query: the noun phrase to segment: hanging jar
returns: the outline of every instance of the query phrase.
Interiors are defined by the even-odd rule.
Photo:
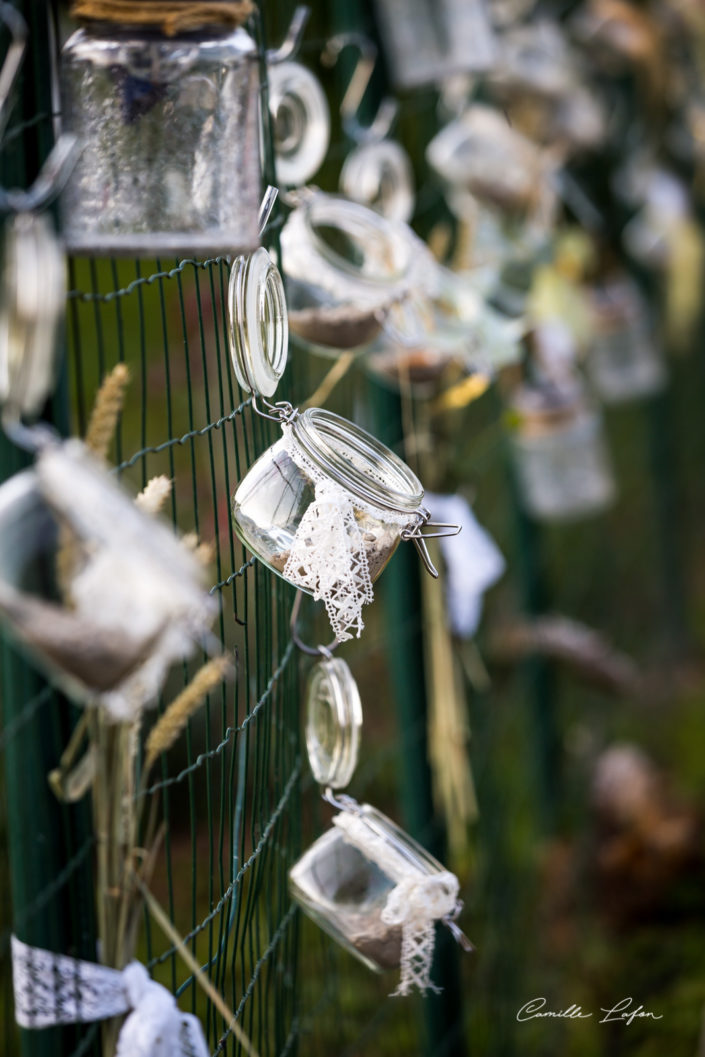
[[[64,45],[61,64],[63,123],[83,144],[82,154],[62,197],[63,231],[70,253],[144,256],[173,255],[203,256],[253,248],[258,244],[257,215],[261,187],[259,139],[259,79],[256,43],[239,25],[251,10],[249,3],[221,1],[204,6],[175,2],[158,5],[164,13],[154,14],[156,6],[130,0],[119,5],[119,16],[114,15],[115,5],[101,0],[78,0],[71,9],[83,26]]]
[[[615,497],[615,487],[603,433],[601,416],[586,400],[578,383],[565,381],[560,383],[525,384],[514,394],[508,416],[513,453],[521,499],[526,512],[538,520],[555,521],[576,519],[601,511],[611,504]]]
[[[591,380],[598,395],[606,403],[617,403],[646,397],[662,390],[666,381],[666,370],[656,342],[647,304],[635,283],[626,276],[613,278],[592,289],[593,336],[587,359],[587,365]]]
[[[325,602],[331,625],[339,642],[351,637],[349,629],[362,630],[361,606],[373,600],[372,584],[383,571],[401,540],[414,540],[429,570],[435,575],[423,541],[422,528],[429,524],[430,513],[423,507],[423,487],[414,473],[396,454],[354,423],[321,408],[310,408],[299,415],[291,409],[282,416],[282,437],[254,463],[236,490],[232,503],[234,529],[241,540],[267,567],[302,590]]]
[[[428,556],[421,529],[432,528],[429,512],[422,506],[423,488],[415,474],[396,454],[354,423],[315,406],[300,413],[284,400],[261,411],[256,399],[273,395],[287,361],[287,313],[281,276],[263,248],[252,256],[237,259],[232,267],[228,298],[231,352],[238,383],[252,394],[255,409],[281,423],[283,436],[258,458],[238,486],[232,501],[233,527],[240,539],[267,567],[302,590],[324,601],[337,640],[350,639],[350,627],[362,631],[361,607],[372,600],[372,584],[381,573],[402,539],[413,540],[430,572],[437,576]],[[458,526],[434,526],[457,532]]]
[[[459,885],[456,877],[386,816],[369,804],[360,804],[346,796],[336,799],[328,797],[341,812],[333,818],[333,827],[318,839],[290,870],[290,893],[310,918],[365,965],[376,973],[401,967],[401,979],[395,994],[406,995],[416,988],[423,993],[433,988],[430,976],[437,920],[449,926],[466,949],[473,949],[453,921],[463,907],[458,898]]]
[[[419,329],[413,301],[419,292],[433,289],[436,279],[436,265],[430,251],[406,224],[383,217],[368,207],[340,196],[307,190],[301,197],[301,202],[288,218],[281,235],[282,258],[286,276],[290,330],[313,351],[326,355],[338,355],[341,350],[363,350],[384,330],[409,334]]]
[[[396,88],[405,90],[438,84],[452,75],[489,69],[495,57],[495,43],[488,16],[488,5],[482,0],[374,0],[382,42],[389,63],[392,82]]]

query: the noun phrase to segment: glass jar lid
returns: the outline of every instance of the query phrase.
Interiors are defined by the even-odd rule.
[[[66,293],[65,260],[47,217],[30,213],[20,213],[8,222],[5,231],[4,253],[0,278],[0,404],[23,416],[33,417],[38,414],[52,387],[54,377],[56,334],[62,316]]]
[[[323,472],[359,499],[383,510],[401,514],[412,514],[418,511],[424,494],[421,483],[405,462],[373,436],[345,418],[320,408],[309,408],[294,420],[292,427],[294,437],[306,456]]]
[[[288,350],[288,318],[283,284],[280,273],[263,247],[251,254],[237,257],[233,263],[230,278],[228,296],[230,349],[233,366],[238,382],[243,389],[257,396],[269,397],[273,395],[286,366]]]
[[[413,172],[408,155],[398,143],[387,139],[377,143],[362,144],[348,155],[341,171],[340,182],[341,190],[350,198],[370,207],[380,214],[393,220],[407,222],[413,213],[414,205],[414,191]]]
[[[277,178],[280,184],[291,187],[301,187],[315,174],[325,157],[330,139],[330,117],[326,97],[316,77],[306,67],[294,62],[285,62],[269,66],[268,74],[270,111],[272,115]]]
[[[362,710],[358,688],[346,662],[338,658],[330,658],[321,661],[314,666],[309,676],[307,691],[306,743],[311,770],[316,781],[321,785],[336,789],[343,788],[349,784],[357,764],[362,720]]]

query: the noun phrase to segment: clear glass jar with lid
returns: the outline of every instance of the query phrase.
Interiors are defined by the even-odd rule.
[[[430,251],[406,224],[382,216],[366,206],[343,197],[316,191],[302,192],[300,205],[291,213],[282,231],[281,241],[283,265],[286,276],[290,329],[297,339],[321,354],[337,355],[339,350],[364,349],[390,324],[405,333],[418,328],[414,313],[404,311],[415,296],[433,289],[436,283],[436,266]]]
[[[431,987],[430,972],[437,920],[452,928],[457,939],[471,948],[453,922],[463,905],[458,901],[458,881],[435,858],[375,807],[344,797],[330,801],[343,810],[333,818],[333,827],[317,840],[293,867],[289,874],[291,896],[318,925],[371,970],[380,972],[401,967],[402,975],[397,994],[407,994],[414,986],[423,991]],[[409,955],[415,949],[415,961]]]
[[[281,278],[265,249],[236,260],[232,267],[228,299],[232,363],[240,385],[253,394],[252,405],[259,413],[281,422],[283,435],[254,463],[236,490],[232,503],[233,527],[240,539],[267,567],[313,597],[324,601],[337,640],[350,639],[350,627],[362,631],[361,607],[373,599],[372,586],[403,538],[413,540],[431,574],[437,576],[423,540],[423,526],[457,533],[459,526],[432,526],[429,510],[422,506],[423,488],[415,474],[396,454],[354,423],[320,408],[309,408],[301,414],[284,400],[260,410],[257,399],[273,396],[286,363],[288,319]]]
[[[171,16],[145,18],[140,2],[119,5],[121,22],[110,18],[110,5],[93,2],[73,5],[78,15],[83,7],[92,14],[64,45],[61,63],[63,125],[80,138],[84,150],[62,196],[63,233],[70,253],[147,256],[225,253],[254,248],[258,243],[257,213],[261,188],[259,137],[259,78],[256,44],[238,25],[237,4],[211,4],[200,26],[185,3],[183,17],[173,4]]]
[[[538,520],[555,521],[576,519],[602,511],[614,501],[616,491],[599,411],[588,402],[577,380],[562,380],[560,384],[553,382],[526,384],[514,393],[508,417],[513,452],[521,498],[526,511]]]
[[[587,358],[587,368],[596,393],[606,403],[618,403],[647,397],[661,391],[666,383],[666,370],[660,350],[657,344],[647,303],[636,284],[628,276],[614,276],[601,285],[593,287],[591,300],[593,320],[593,334]]]
[[[413,539],[429,570],[435,575],[423,541],[422,528],[429,523],[429,513],[422,505],[424,490],[416,475],[396,454],[364,430],[344,418],[320,408],[311,408],[283,423],[283,436],[254,463],[235,492],[232,505],[234,529],[242,541],[267,567],[316,598],[324,598],[335,632],[350,637],[334,620],[330,606],[347,610],[354,600],[371,602],[371,586],[386,566],[402,539]]]

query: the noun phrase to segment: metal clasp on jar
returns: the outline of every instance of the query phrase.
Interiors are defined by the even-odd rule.
[[[426,507],[420,507],[419,512],[419,521],[414,525],[401,531],[401,540],[412,540],[427,570],[434,578],[438,578],[439,574],[432,562],[425,541],[427,539],[440,538],[458,535],[461,530],[461,526],[456,524],[430,521],[431,513]],[[422,531],[425,529],[436,529],[440,531]]]

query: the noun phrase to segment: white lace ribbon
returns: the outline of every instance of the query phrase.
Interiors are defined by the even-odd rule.
[[[363,628],[362,606],[373,601],[373,591],[365,543],[355,515],[355,508],[363,510],[379,520],[402,527],[413,524],[418,515],[396,514],[381,510],[356,498],[354,504],[350,493],[313,464],[302,452],[289,425],[283,425],[283,431],[288,453],[294,462],[314,482],[315,498],[305,512],[297,529],[283,573],[290,582],[311,592],[315,600],[323,600],[334,635],[341,643],[352,638],[351,629],[359,637]]]
[[[13,978],[16,1022],[23,1028],[41,1028],[65,1024],[91,1022],[129,1013],[120,1031],[115,1057],[209,1057],[209,1050],[198,1018],[179,1009],[172,993],[151,978],[143,965],[136,960],[120,971],[27,945],[12,936]]]
[[[412,864],[383,837],[374,833],[362,818],[353,812],[341,812],[332,821],[342,829],[345,839],[369,858],[395,882],[380,916],[384,924],[401,927],[402,936],[399,985],[392,995],[405,997],[415,989],[424,995],[428,990],[439,991],[430,978],[435,942],[435,923],[455,912],[458,903],[459,885],[457,877],[449,871],[427,874]]]

